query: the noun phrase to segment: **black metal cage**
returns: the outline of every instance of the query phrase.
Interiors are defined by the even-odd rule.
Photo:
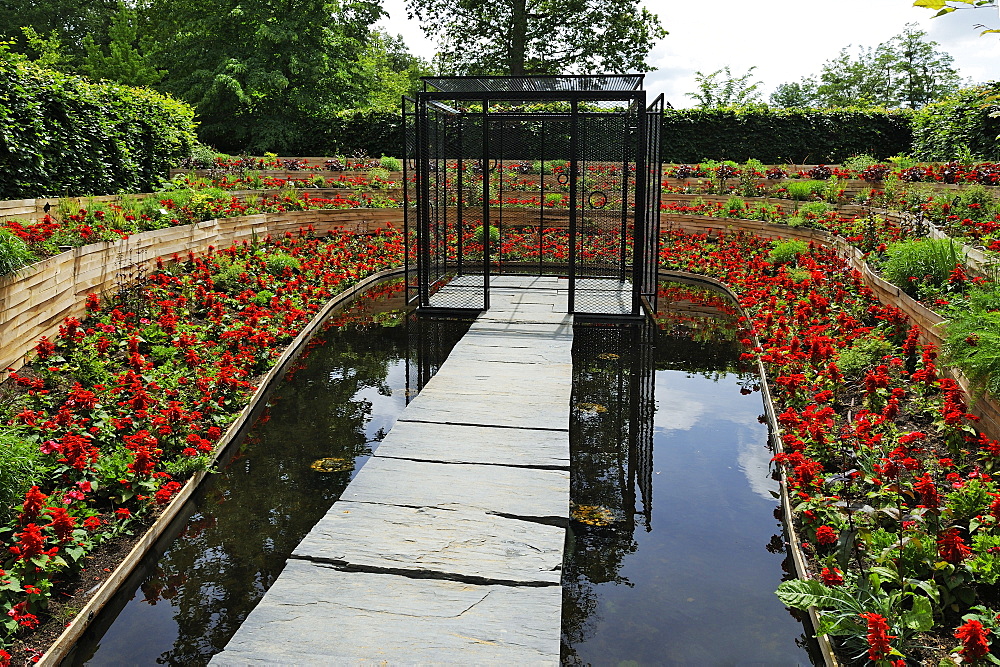
[[[424,77],[424,91],[402,101],[406,152],[404,164],[407,259],[407,299],[423,308],[488,310],[491,276],[513,273],[558,276],[567,279],[567,312],[603,315],[640,315],[644,309],[655,312],[660,203],[660,126],[664,104],[662,94],[648,108],[641,75],[500,77]]]

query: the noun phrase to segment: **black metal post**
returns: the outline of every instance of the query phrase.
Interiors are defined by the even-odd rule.
[[[568,312],[575,313],[576,281],[576,248],[577,224],[577,171],[578,149],[578,116],[579,112],[577,99],[572,99],[571,104],[570,159],[570,170],[569,181],[570,189],[569,234],[569,273]]]

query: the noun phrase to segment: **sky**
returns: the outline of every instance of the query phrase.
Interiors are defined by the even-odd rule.
[[[902,32],[906,24],[915,21],[942,50],[951,55],[961,76],[977,83],[1000,78],[1000,33],[980,36],[976,23],[1000,29],[1000,14],[997,7],[959,11],[934,19],[932,11],[912,6],[912,0],[771,0],[766,3],[731,0],[690,1],[642,0],[641,4],[659,16],[661,24],[670,34],[654,45],[647,60],[657,69],[645,75],[644,86],[650,99],[661,93],[676,108],[692,107],[696,102],[685,94],[696,91],[696,72],[707,74],[728,65],[734,75],[741,75],[754,65],[754,80],[761,81],[764,102],[778,85],[819,73],[823,63],[835,57],[843,47],[873,47]],[[382,21],[383,30],[402,35],[412,54],[431,60],[435,45],[424,36],[418,24],[406,18],[405,0],[383,0],[383,7],[390,17]]]

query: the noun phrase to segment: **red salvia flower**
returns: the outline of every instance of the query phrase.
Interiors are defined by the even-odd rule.
[[[940,506],[942,501],[939,493],[929,473],[925,473],[921,478],[917,479],[914,485],[914,489],[920,496],[922,506],[930,508],[936,508]]]
[[[939,534],[937,540],[938,551],[941,558],[948,563],[955,564],[959,563],[972,555],[971,549],[965,544],[957,528],[950,528]]]
[[[961,642],[962,646],[959,652],[962,657],[975,661],[989,654],[990,650],[988,637],[990,630],[984,627],[980,621],[976,620],[970,620],[955,630],[954,636]]]
[[[869,644],[868,656],[870,660],[874,661],[884,659],[888,657],[891,651],[890,640],[897,637],[888,634],[889,628],[887,621],[883,616],[873,612],[866,612],[859,615],[867,622],[867,632],[866,637]]]
[[[52,527],[57,537],[62,543],[70,539],[76,522],[75,518],[69,515],[66,509],[62,507],[50,507],[46,509],[52,519],[51,523],[46,527]]]
[[[32,486],[26,494],[24,503],[22,507],[22,519],[31,519],[37,516],[43,507],[48,497],[40,491],[38,486]]]

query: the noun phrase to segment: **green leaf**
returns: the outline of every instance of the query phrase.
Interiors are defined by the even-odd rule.
[[[921,7],[938,10],[945,7],[945,0],[915,0],[912,5],[916,7]]]
[[[928,631],[932,628],[934,623],[931,603],[929,599],[923,596],[918,595],[913,597],[913,608],[907,611],[902,614],[902,622],[906,627],[918,632],[924,632]]]
[[[812,606],[816,606],[829,595],[829,588],[817,581],[811,580],[796,579],[791,581],[787,581],[780,584],[776,593],[779,599],[785,605],[793,608],[805,610]]]

